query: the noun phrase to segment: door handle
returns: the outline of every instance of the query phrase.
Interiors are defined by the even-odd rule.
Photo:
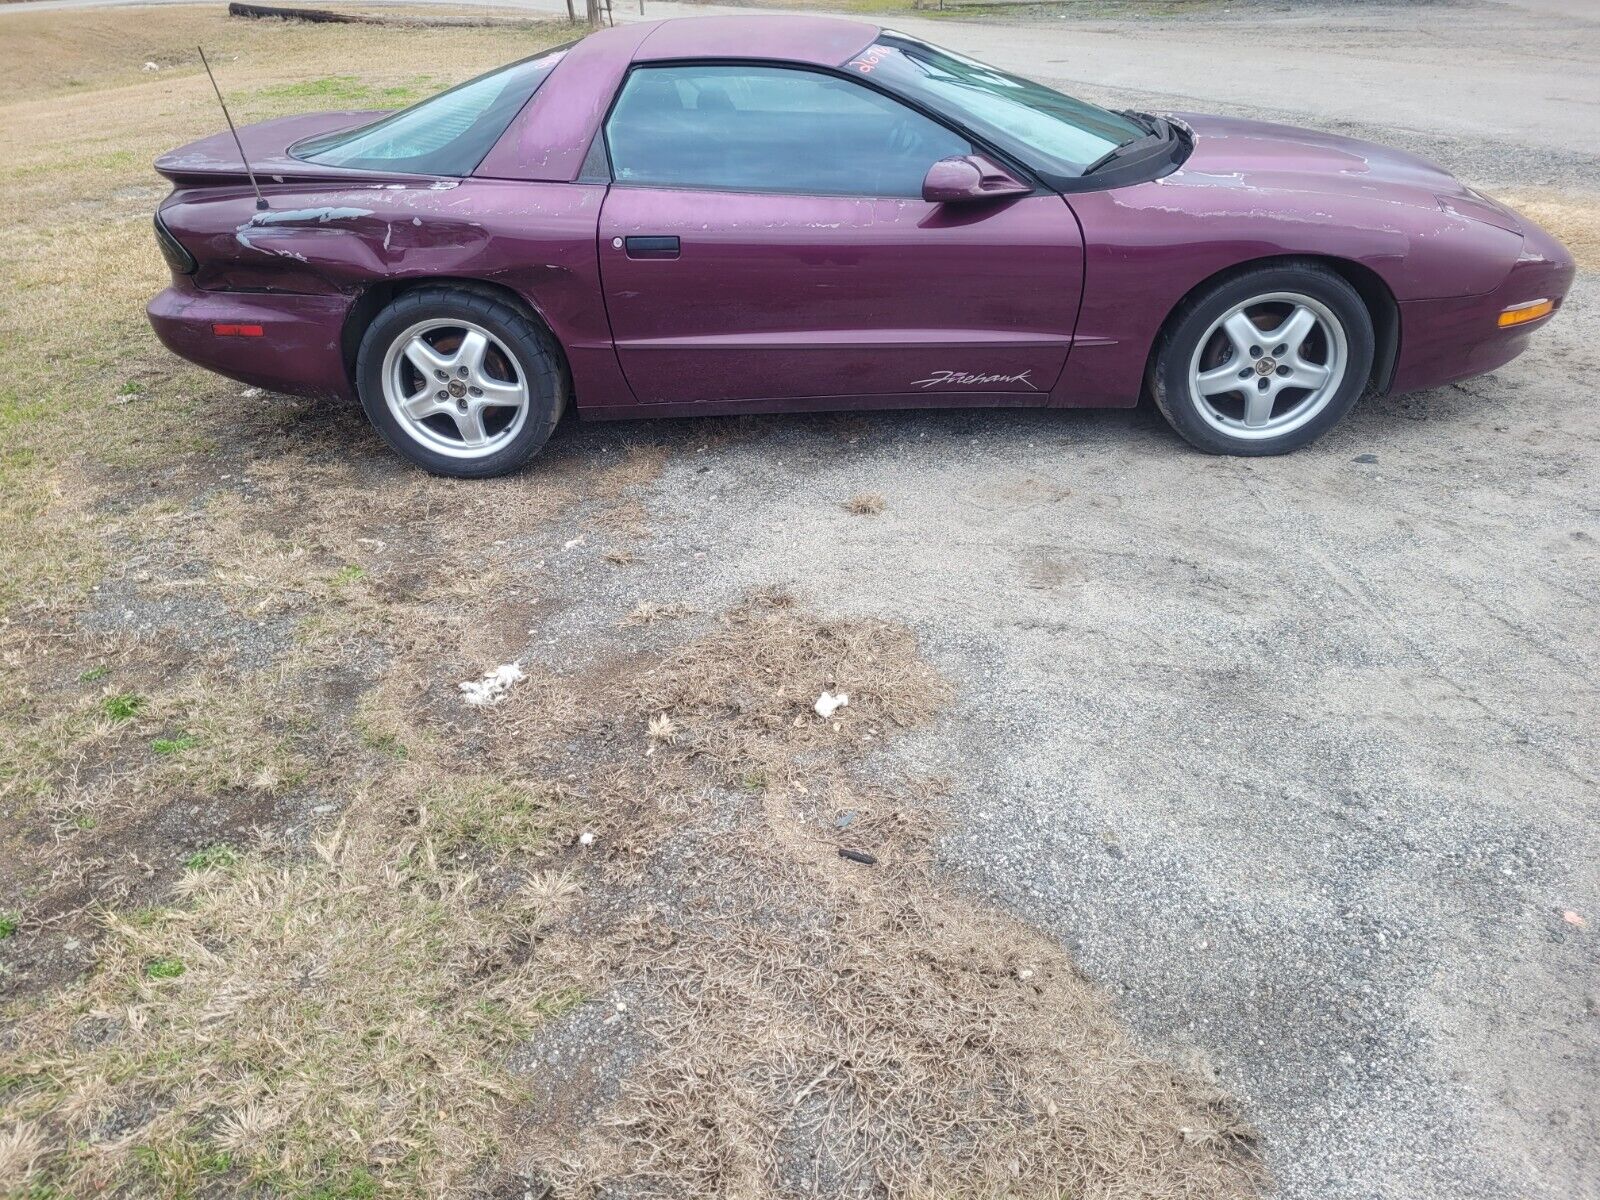
[[[628,257],[638,259],[658,258],[663,259],[674,259],[680,256],[680,240],[678,236],[630,235],[625,238],[625,251]]]

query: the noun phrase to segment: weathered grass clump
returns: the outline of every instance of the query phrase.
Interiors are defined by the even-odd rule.
[[[514,893],[488,895],[478,875],[443,861],[432,839],[336,831],[316,841],[311,859],[284,865],[261,850],[190,872],[180,887],[188,902],[142,916],[108,915],[96,974],[59,1004],[42,1006],[12,1027],[0,1053],[0,1127],[13,1130],[0,1188],[56,1187],[73,1196],[125,1189],[134,1194],[181,1195],[262,1185],[289,1195],[327,1184],[354,1190],[364,1178],[406,1195],[448,1195],[494,1149],[499,1110],[519,1092],[500,1064],[503,1049],[579,998],[571,979],[556,978],[529,957],[530,946],[571,893],[540,874]]]

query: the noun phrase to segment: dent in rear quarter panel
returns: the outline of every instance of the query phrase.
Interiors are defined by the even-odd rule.
[[[272,191],[270,211],[257,213],[247,190],[194,189],[177,193],[161,210],[162,219],[202,264],[194,282],[206,293],[221,296],[248,291],[251,304],[272,302],[279,295],[338,297],[338,319],[327,332],[337,347],[345,314],[360,291],[373,284],[442,278],[486,281],[511,288],[540,314],[569,353],[576,394],[593,403],[617,404],[631,400],[617,370],[600,296],[595,238],[604,186],[470,179],[393,182]]]
[[[1483,294],[1503,283],[1521,248],[1521,235],[1446,212],[1431,195],[1340,180],[1344,194],[1324,194],[1254,181],[1247,172],[1209,174],[1186,167],[1174,175],[1130,187],[1074,194],[1067,197],[1082,226],[1085,244],[1084,301],[1062,391],[1068,406],[1133,406],[1140,396],[1148,354],[1168,315],[1190,291],[1214,275],[1256,260],[1289,255],[1324,256],[1358,263],[1375,271],[1398,300]]]

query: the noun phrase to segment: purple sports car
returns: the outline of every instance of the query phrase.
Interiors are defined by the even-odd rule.
[[[516,470],[543,446],[571,398],[584,418],[943,406],[1133,406],[1146,389],[1180,435],[1209,453],[1281,454],[1321,436],[1361,395],[1433,387],[1507,363],[1561,304],[1574,276],[1573,258],[1543,230],[1420,158],[1359,141],[1249,120],[1105,110],[897,33],[840,19],[751,15],[630,24],[505,67],[397,113],[330,112],[266,122],[238,131],[263,193],[258,200],[232,138],[222,133],[170,153],[155,164],[176,185],[154,221],[173,281],[148,308],[159,337],[176,353],[233,378],[281,392],[356,397],[389,445],[430,471],[477,478]]]

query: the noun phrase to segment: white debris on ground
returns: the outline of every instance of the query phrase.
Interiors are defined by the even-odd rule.
[[[525,674],[517,661],[498,666],[487,672],[478,680],[462,681],[459,686],[465,703],[470,706],[492,706],[504,698],[513,685],[525,679]]]
[[[563,548],[564,551],[569,551],[586,544],[586,535],[581,534],[564,543]]]
[[[158,64],[152,61],[148,61],[143,64],[142,70],[147,71],[158,71],[160,68]]]
[[[814,704],[814,710],[825,720],[831,718],[838,709],[847,706],[849,702],[849,693],[842,693],[834,694],[824,690]]]
[[[587,846],[592,845],[595,839],[595,835],[590,831],[585,831],[580,834],[578,841],[581,846]]]

